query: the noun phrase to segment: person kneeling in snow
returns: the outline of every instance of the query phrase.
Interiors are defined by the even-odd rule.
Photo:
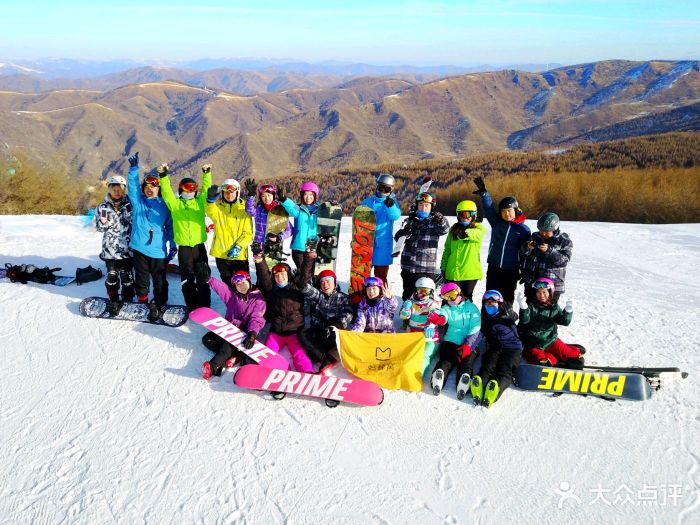
[[[440,356],[431,376],[431,387],[435,395],[439,394],[443,388],[443,384],[453,367],[458,366],[457,378],[458,399],[462,399],[468,390],[473,370],[473,365],[479,354],[477,347],[482,339],[480,331],[481,321],[481,315],[478,308],[463,294],[460,288],[456,283],[448,282],[442,286],[440,292],[446,303],[436,312],[429,314],[428,321],[440,326],[447,326],[442,342],[439,347]]]
[[[257,335],[265,324],[266,303],[261,292],[252,285],[250,274],[243,270],[235,272],[231,279],[233,290],[222,281],[212,276],[208,283],[226,305],[225,318],[243,331],[248,333],[240,345],[245,349],[251,349],[255,343]],[[208,380],[212,375],[220,376],[224,365],[229,368],[246,357],[244,353],[213,332],[207,332],[202,339],[203,345],[217,354],[202,365],[202,377]]]
[[[359,303],[356,317],[349,330],[359,332],[382,333],[394,333],[394,315],[398,306],[396,299],[393,297],[389,288],[380,277],[369,276],[364,281],[364,287],[363,298]]]
[[[482,332],[487,342],[487,348],[484,354],[479,372],[473,379],[471,385],[471,391],[475,404],[482,404],[487,407],[494,403],[511,383],[513,370],[520,362],[523,346],[518,334],[516,323],[518,316],[510,308],[499,291],[493,290],[487,290],[483,296],[482,319]]]
[[[311,359],[319,365],[319,371],[325,367],[330,366],[336,362],[335,357],[331,355],[331,351],[337,351],[336,339],[334,329],[346,329],[353,317],[353,311],[349,296],[338,288],[336,275],[332,270],[328,269],[320,272],[318,276],[320,290],[308,283],[304,286],[303,293],[306,301],[311,307],[310,329],[301,329],[298,333],[298,337]]]
[[[571,300],[567,301],[566,305],[563,309],[554,302],[555,284],[550,278],[539,278],[533,284],[535,300],[530,306],[524,296],[519,296],[517,301],[520,309],[520,318],[519,327],[523,340],[525,348],[523,355],[528,363],[546,366],[558,366],[576,369],[582,369],[584,351],[580,348],[565,344],[558,338],[557,325],[567,326],[571,323],[573,314],[573,306]]]

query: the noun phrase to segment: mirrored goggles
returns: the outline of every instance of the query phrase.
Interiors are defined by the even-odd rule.
[[[179,185],[179,189],[184,192],[188,193],[192,193],[196,191],[198,187],[197,183],[185,183]]]
[[[477,216],[477,212],[475,211],[459,211],[457,214],[458,219],[461,220],[467,220]]]
[[[274,274],[278,273],[287,272],[287,267],[283,264],[276,264],[272,269],[272,273]]]
[[[262,184],[258,189],[258,190],[260,194],[265,193],[276,193],[276,189],[275,185],[269,184]]]
[[[149,187],[159,188],[160,184],[159,178],[155,177],[147,177],[144,181],[145,186],[151,186]]]
[[[449,301],[452,301],[456,299],[460,294],[460,290],[456,289],[453,289],[443,295],[443,298]]]
[[[241,273],[237,273],[232,276],[231,281],[233,284],[245,281],[249,281],[250,279],[250,275],[244,272],[239,272]]]
[[[421,202],[434,203],[435,199],[433,195],[429,193],[422,193],[417,196],[416,200],[417,202]]]
[[[431,294],[432,294],[433,290],[429,288],[425,288],[421,287],[416,289],[416,294],[420,296],[425,296]]]
[[[550,284],[544,281],[536,281],[533,285],[534,288],[537,289],[548,289]]]
[[[232,184],[226,184],[221,186],[221,191],[224,192],[237,192],[238,190],[238,188]]]

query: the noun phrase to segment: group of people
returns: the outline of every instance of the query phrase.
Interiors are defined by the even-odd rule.
[[[562,342],[557,335],[557,325],[569,325],[573,310],[570,300],[563,309],[558,305],[573,244],[566,233],[560,232],[558,216],[548,211],[537,220],[538,231],[532,234],[514,196],[501,199],[497,209],[481,177],[474,180],[491,232],[486,275],[486,289],[480,310],[473,302],[475,284],[484,277],[479,253],[486,229],[477,216],[477,204],[471,200],[460,201],[456,208],[457,222],[451,226],[436,208],[435,194],[420,191],[396,236],[406,236],[400,260],[403,288],[402,303],[392,294],[389,284],[394,224],[402,215],[394,193],[395,177],[384,172],[377,177],[374,193],[360,203],[374,210],[376,224],[371,275],[365,279],[363,290],[354,298],[340,290],[335,272],[329,268],[315,274],[319,187],[311,181],[300,186],[298,203],[273,184],[258,185],[250,178],[244,183],[248,198],[241,198],[241,185],[234,178],[212,186],[211,165],[202,166],[202,186],[188,176],[179,182],[177,196],[172,189],[166,163],[140,181],[138,152],[129,158],[128,184],[121,175],[109,178],[107,195],[96,211],[96,228],[104,233],[101,256],[107,267],[106,287],[112,313],[116,314],[124,302],[138,301],[149,305],[149,320],[157,322],[168,299],[167,264],[177,255],[184,301],[190,310],[211,304],[211,288],[226,305],[226,318],[248,334],[238,349],[214,333],[206,333],[202,343],[216,355],[202,366],[202,376],[207,379],[247,357],[242,350],[251,349],[266,323],[270,326],[264,344],[277,351],[287,348],[296,371],[313,373],[335,363],[335,329],[369,332],[394,332],[397,309],[407,331],[422,331],[426,339],[423,367],[425,376],[435,355],[439,354],[429,379],[434,393],[439,394],[450,371],[456,366],[458,399],[470,390],[476,403],[492,404],[511,383],[512,371],[523,355],[529,363],[582,367],[582,349]],[[288,263],[266,259],[262,248],[267,242],[280,244],[290,236],[294,269]],[[283,231],[267,232],[268,214],[280,204],[290,217]],[[205,216],[211,220],[214,233],[210,249],[221,277],[212,277],[205,243],[208,231]],[[481,369],[473,376],[474,362],[485,345]],[[251,254],[258,281],[253,284],[249,269]],[[444,249],[438,261],[438,240],[447,234]],[[523,282],[525,295],[514,296],[518,283]],[[149,302],[150,282],[154,291]]]

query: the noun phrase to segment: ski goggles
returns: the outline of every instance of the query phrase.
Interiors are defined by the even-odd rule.
[[[459,211],[457,214],[457,218],[460,220],[467,220],[469,219],[477,216],[477,211]]]
[[[286,274],[287,270],[287,266],[284,264],[278,264],[274,266],[273,265],[272,272],[273,274],[285,272]]]
[[[424,202],[433,204],[435,202],[435,198],[432,194],[426,192],[419,194],[416,198],[416,202]]]
[[[449,291],[442,295],[442,296],[445,300],[452,301],[456,299],[460,294],[461,293],[459,289],[455,288],[455,289]]]
[[[150,176],[145,178],[144,183],[145,186],[149,186],[155,188],[159,188],[160,184],[159,178],[157,177]]]
[[[533,288],[538,289],[548,289],[550,285],[551,284],[545,281],[537,281],[533,284]]]
[[[266,193],[272,193],[272,194],[276,193],[276,189],[275,185],[269,184],[262,184],[258,189],[259,194]]]
[[[250,281],[250,276],[247,272],[242,271],[238,272],[237,272],[232,276],[231,281],[234,284],[245,281]]]
[[[489,290],[484,293],[483,300],[485,301],[490,300],[498,302],[503,302],[503,298],[500,292],[493,290]]]
[[[383,281],[381,278],[377,277],[367,277],[364,282],[364,286],[366,287],[375,286],[379,287],[383,287]]]
[[[198,187],[197,183],[193,182],[188,182],[190,183],[183,183],[179,185],[179,190],[180,190],[187,193],[192,193],[196,191]]]
[[[221,191],[224,192],[236,192],[239,190],[238,189],[235,185],[231,184],[226,184],[221,186]]]
[[[391,193],[393,189],[392,187],[382,183],[378,183],[376,186],[377,191],[380,193],[384,193],[389,194]]]
[[[420,296],[425,296],[429,295],[433,293],[433,290],[429,288],[425,288],[421,287],[416,289],[416,294]]]

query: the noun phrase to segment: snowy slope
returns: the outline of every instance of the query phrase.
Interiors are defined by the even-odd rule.
[[[700,430],[698,304],[700,297],[696,269],[700,251],[699,225],[658,226],[564,223],[575,245],[567,285],[575,304],[574,322],[560,332],[564,340],[588,346],[588,361],[607,364],[676,365],[690,372],[690,378],[667,383],[649,402],[612,402],[575,396],[552,397],[512,389],[489,411],[456,401],[452,376],[443,395],[386,391],[386,401],[378,408],[343,406],[330,410],[320,401],[289,397],[280,403],[260,394],[234,388],[230,372],[211,384],[199,379],[201,363],[211,355],[199,343],[205,329],[190,323],[176,329],[133,323],[82,318],[77,311],[81,297],[104,294],[103,282],[63,288],[0,281],[0,523],[450,523],[700,523]],[[79,217],[0,217],[0,262],[25,262],[62,267],[69,274],[88,264],[99,264],[100,235],[82,226]],[[349,245],[343,241],[339,262],[341,281],[347,285]],[[181,302],[179,283],[171,277],[171,302]],[[390,273],[400,293],[399,268]],[[343,222],[343,240],[349,239],[349,222]],[[213,308],[224,312],[218,297]]]

